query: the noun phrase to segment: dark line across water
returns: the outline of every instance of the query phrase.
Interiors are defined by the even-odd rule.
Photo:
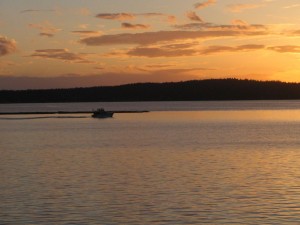
[[[92,111],[59,111],[55,112],[51,111],[53,112],[0,112],[0,115],[37,115],[54,114],[91,114],[94,112]],[[143,111],[135,110],[133,111],[109,111],[107,112],[120,113],[145,113],[150,111]]]
[[[88,116],[41,116],[43,117],[39,116],[41,117],[24,117],[10,118],[6,118],[2,117],[2,119],[0,116],[0,120],[26,120],[41,119],[57,118],[65,119],[72,118],[91,118]]]

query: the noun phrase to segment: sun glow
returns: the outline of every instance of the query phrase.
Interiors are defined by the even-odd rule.
[[[254,0],[251,4],[236,4],[234,0],[218,1],[199,1],[195,4],[192,0],[185,1],[175,0],[171,4],[157,0],[140,3],[129,0],[125,0],[120,4],[115,4],[112,0],[108,5],[104,0],[98,1],[72,2],[27,0],[25,4],[7,0],[2,0],[0,11],[0,78],[11,79],[18,77],[34,77],[39,80],[45,77],[61,77],[72,74],[75,78],[84,76],[88,77],[96,75],[103,78],[97,85],[112,85],[121,83],[154,81],[154,82],[212,78],[231,77],[264,80],[277,80],[293,82],[300,81],[299,77],[300,29],[299,24],[300,18],[292,0],[282,1],[270,1]],[[28,88],[38,88],[34,84]],[[14,29],[18,23],[18,30]]]

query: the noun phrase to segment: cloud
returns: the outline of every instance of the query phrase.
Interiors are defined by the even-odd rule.
[[[264,25],[258,24],[253,24],[245,25],[239,24],[241,25],[207,25],[206,28],[207,30],[214,31],[237,31],[252,32],[267,31],[268,29],[269,28]]]
[[[106,56],[118,57],[125,56],[146,57],[150,58],[161,57],[174,57],[195,56],[206,55],[219,53],[224,52],[234,52],[251,51],[265,49],[264,45],[251,44],[235,46],[215,46],[201,47],[198,42],[193,42],[189,43],[175,44],[146,47],[136,47],[131,49],[126,52],[112,52]]]
[[[207,2],[197,3],[193,6],[197,9],[202,9],[211,5],[214,5],[216,2],[216,0],[209,0],[205,1]]]
[[[197,30],[216,31],[232,31],[251,32],[266,32],[268,29],[268,27],[264,25],[258,24],[247,24],[246,22],[239,20],[235,20],[232,25],[219,25],[208,23],[192,23],[175,25],[172,27],[182,30]]]
[[[53,26],[50,22],[46,21],[45,22],[38,24],[31,24],[27,25],[31,28],[32,28],[36,29],[40,31],[39,35],[41,36],[52,37],[58,32],[62,29],[59,29]]]
[[[148,47],[137,47],[127,52],[127,55],[132,56],[140,56],[152,58],[155,57],[172,57],[189,56],[193,55],[197,52],[195,50],[191,49],[170,49],[166,48]]]
[[[41,32],[39,35],[41,36],[52,37],[54,36],[54,34]]]
[[[232,25],[241,26],[249,26],[249,25],[246,21],[235,19],[237,20],[233,20],[231,21]]]
[[[300,53],[300,46],[292,45],[285,45],[283,46],[276,46],[268,47],[269,50],[271,50],[281,53]]]
[[[20,11],[20,13],[39,13],[42,12],[40,13],[47,12],[56,12],[56,10],[50,9],[46,9],[42,10],[38,9],[28,9]]]
[[[296,45],[274,46],[267,47],[264,45],[255,44],[251,44],[235,46],[209,46],[205,48],[199,49],[196,48],[196,44],[191,43],[189,44],[185,44],[169,45],[157,47],[140,47],[134,48],[126,53],[130,56],[136,56],[151,57],[149,58],[156,57],[176,57],[187,56],[204,55],[215,54],[225,52],[243,52],[248,51],[263,50],[265,49],[275,51],[281,53],[300,53],[300,46]]]
[[[165,14],[161,13],[138,13],[140,14],[135,14],[133,15],[140,16],[150,17],[154,17],[167,16]]]
[[[259,8],[265,6],[261,4],[230,4],[232,5],[228,5],[227,8],[232,12],[239,13],[245,10],[250,9]]]
[[[136,18],[137,17],[133,14],[129,13],[99,13],[101,14],[97,14],[96,17],[102,19],[113,20],[117,20],[121,21],[126,20],[131,20]]]
[[[11,53],[16,52],[17,48],[16,43],[16,41],[12,39],[13,40],[11,40],[6,37],[4,37],[0,35],[0,57],[3,56],[7,55]]]
[[[98,67],[94,67],[94,69],[99,70],[104,70],[106,68],[104,67],[96,66]]]
[[[95,46],[118,45],[126,45],[130,44],[135,45],[147,45],[162,42],[178,40],[193,39],[200,39],[222,37],[226,37],[241,36],[246,35],[244,36],[262,35],[266,34],[266,31],[257,30],[251,31],[253,30],[230,30],[226,30],[206,31],[159,31],[155,32],[133,33],[135,34],[128,33],[124,33],[112,35],[103,35],[101,36],[84,38],[79,41],[80,43],[85,44],[89,46]]]
[[[198,51],[197,52],[196,48],[198,44],[197,42],[193,42],[191,43],[173,44],[163,45],[156,47],[137,47],[130,50],[126,53],[127,55],[132,56],[139,56],[152,58],[157,57],[174,57],[191,56],[195,55]]]
[[[242,51],[259,50],[263,49],[266,47],[263,45],[250,44],[248,45],[241,45],[236,47],[226,46],[210,46],[206,48],[201,51],[201,54],[205,55],[210,54],[224,52],[238,52]]]
[[[135,16],[150,17],[160,17],[165,18],[168,20],[166,21],[172,22],[176,21],[176,17],[175,16],[161,13],[140,13],[138,14],[134,14]]]
[[[188,18],[193,21],[202,22],[204,21],[195,13],[196,12],[190,11],[186,13],[187,18]]]
[[[86,30],[82,31],[71,31],[71,33],[79,35],[83,37],[88,37],[101,35],[102,32],[98,31]]]
[[[145,65],[146,68],[153,69],[155,69],[168,68],[176,66],[173,64],[148,64],[150,65]]]
[[[168,22],[172,23],[176,21],[176,17],[175,16],[161,13],[127,13],[123,12],[121,13],[101,13],[96,15],[97,18],[102,19],[111,20],[124,21],[137,19],[135,18],[139,16],[144,17],[159,17],[166,18]]]
[[[185,24],[179,24],[172,26],[175,28],[181,30],[203,30],[210,24],[202,23],[189,23]]]
[[[121,24],[122,28],[127,29],[135,29],[133,30],[142,29],[149,29],[150,27],[150,25],[139,24],[123,23]]]
[[[43,49],[39,50],[35,50],[35,52],[29,56],[33,57],[37,57],[47,59],[53,59],[66,61],[80,63],[91,63],[91,61],[89,61],[86,59],[86,55],[88,54],[82,53],[73,53],[71,52],[67,49]]]

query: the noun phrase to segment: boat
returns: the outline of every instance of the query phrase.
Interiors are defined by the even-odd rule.
[[[95,118],[109,118],[113,117],[114,112],[106,111],[102,108],[101,108],[97,109],[97,110],[93,112],[92,117]]]

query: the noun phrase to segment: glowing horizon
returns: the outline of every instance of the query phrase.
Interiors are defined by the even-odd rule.
[[[0,8],[0,78],[6,81],[0,88],[18,89],[24,80],[32,79],[32,85],[28,88],[39,88],[39,82],[34,83],[34,79],[52,79],[53,82],[48,83],[49,88],[59,86],[59,78],[66,77],[74,78],[69,86],[115,85],[136,82],[159,82],[214,78],[232,78],[266,80],[277,80],[291,82],[300,82],[300,66],[299,62],[300,44],[300,18],[298,11],[300,4],[295,0],[250,0],[246,1],[224,0],[159,0],[147,1],[125,0],[121,1],[111,0],[88,1],[72,0],[60,1],[56,0],[48,1],[28,0],[24,1],[10,0],[1,0]]]

